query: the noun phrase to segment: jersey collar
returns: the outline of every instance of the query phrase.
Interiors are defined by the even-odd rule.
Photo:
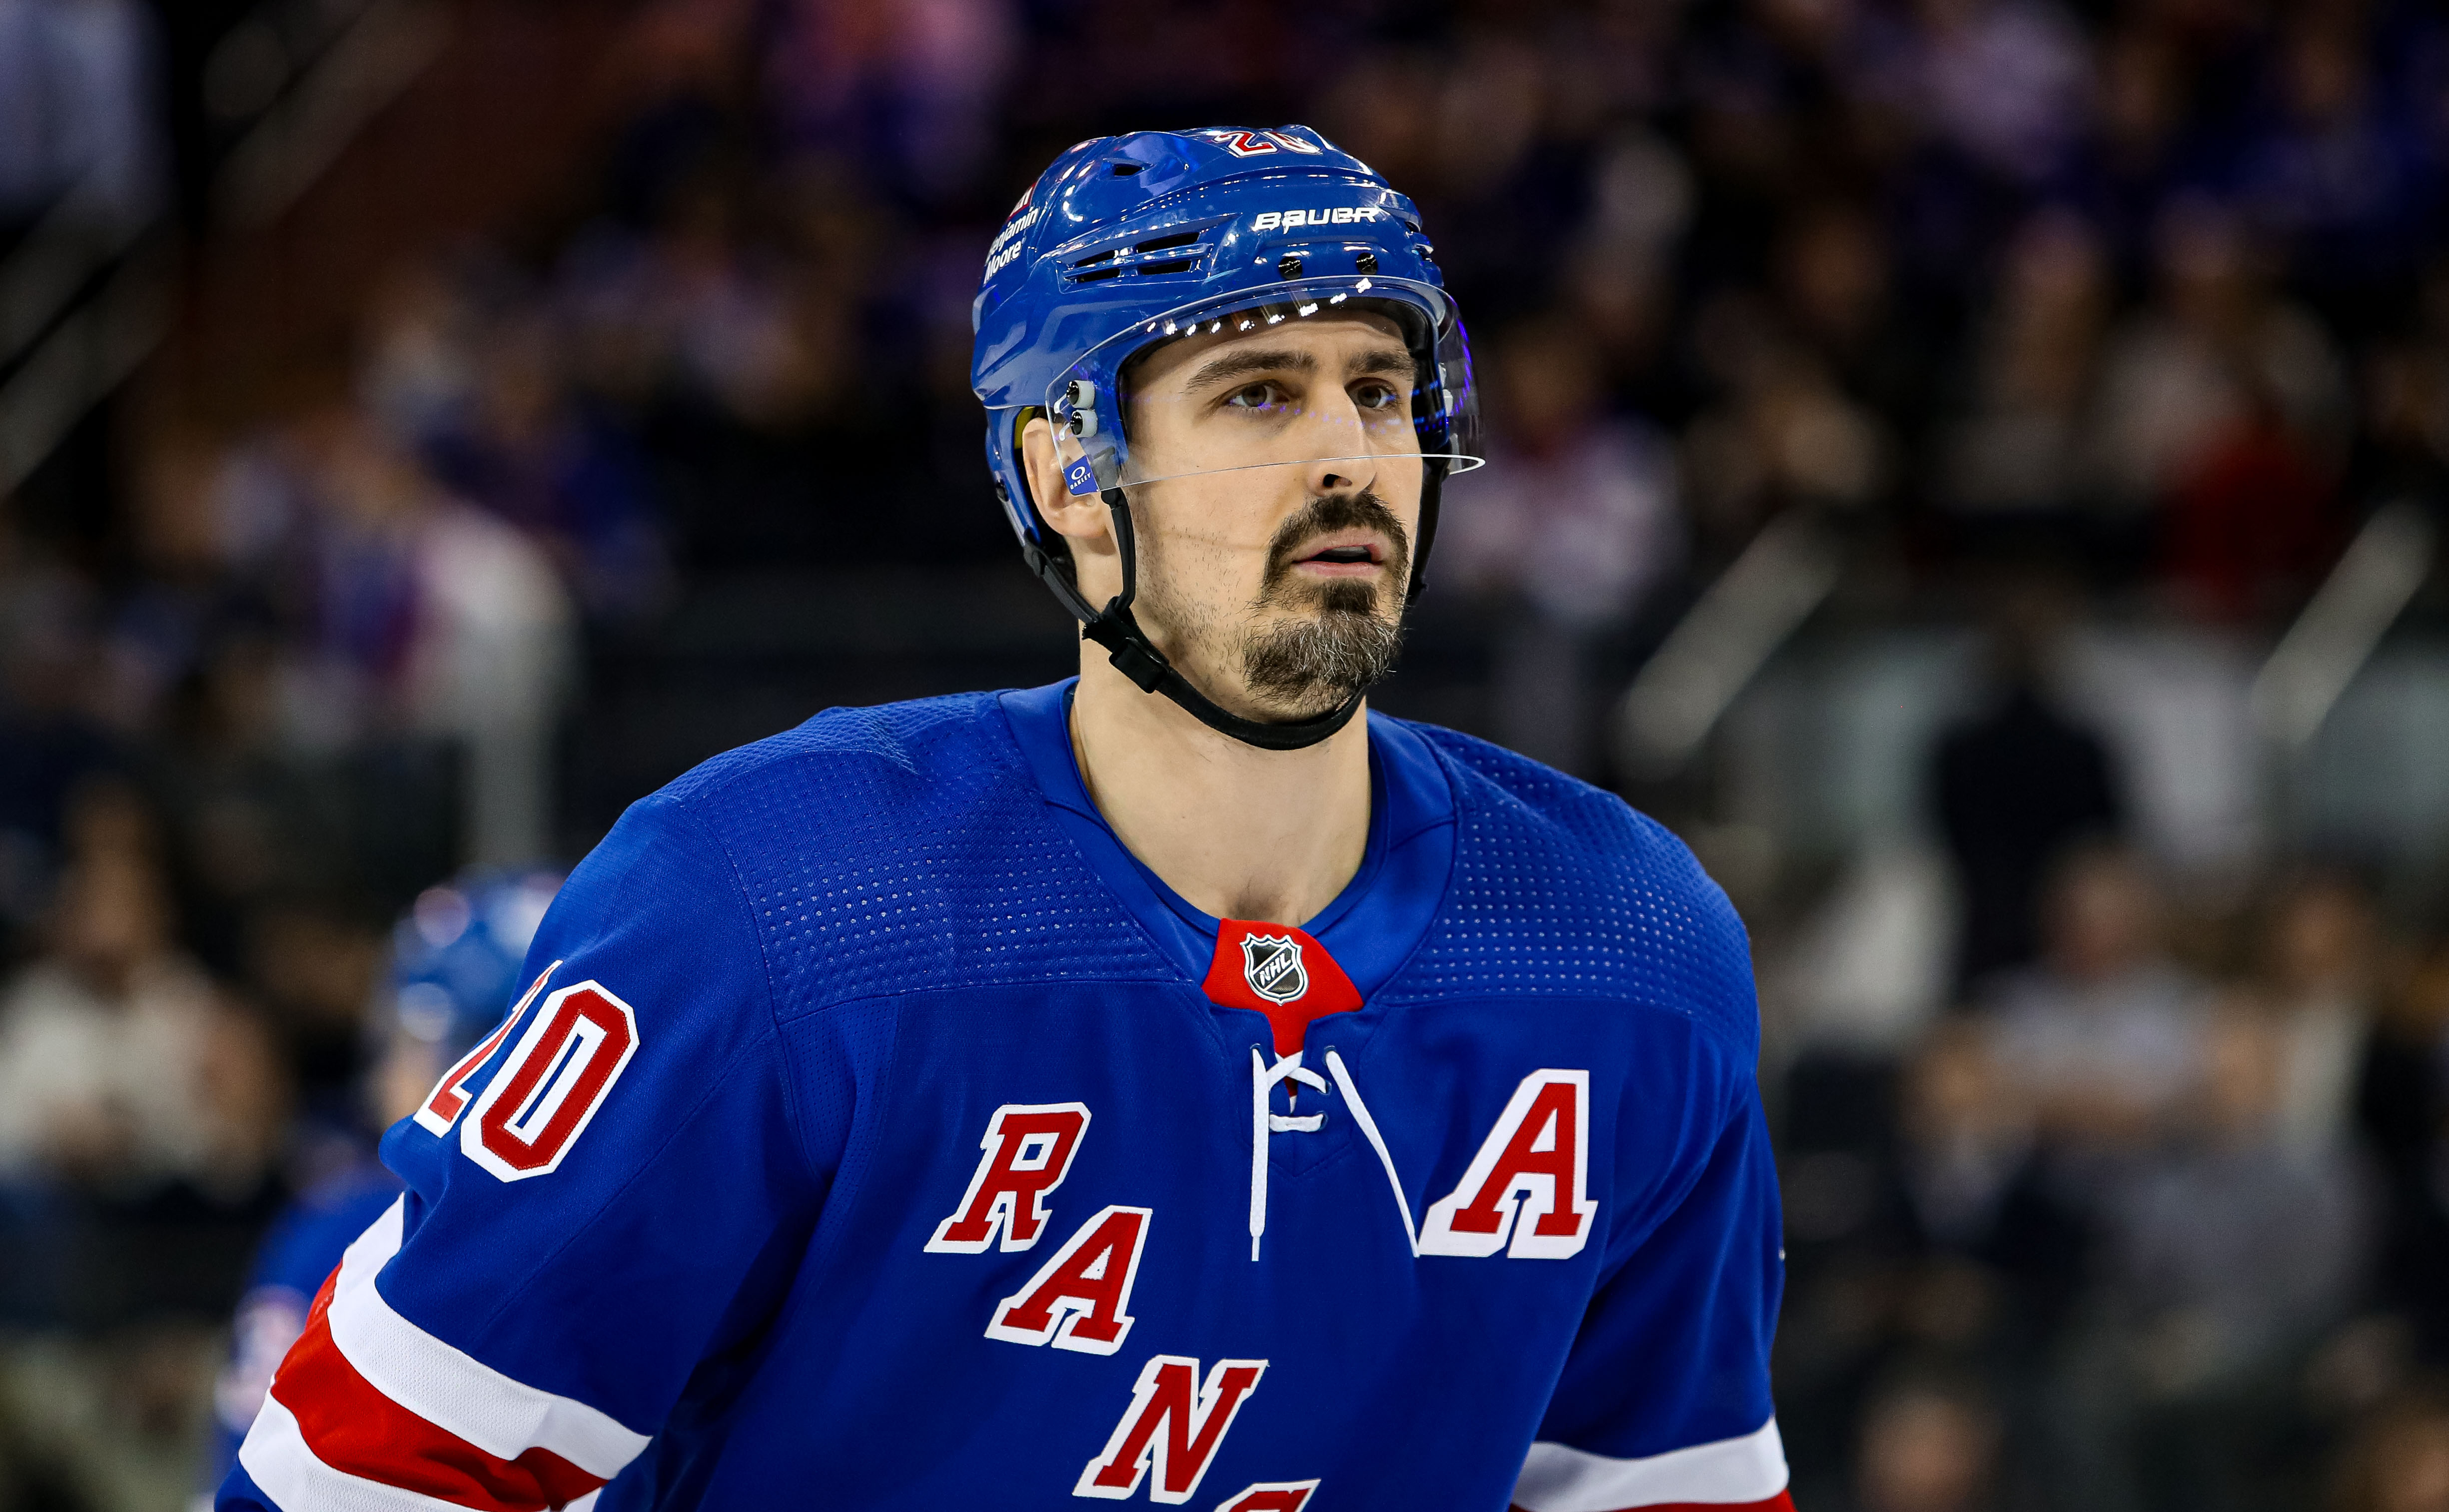
[[[1389,979],[1423,939],[1443,899],[1451,874],[1455,842],[1455,801],[1447,778],[1423,741],[1401,722],[1370,712],[1371,818],[1361,866],[1334,901],[1302,927],[1332,954],[1364,999]],[[1003,693],[998,701],[1044,800],[1101,879],[1193,983],[1205,979],[1221,922],[1184,899],[1121,843],[1089,797],[1074,759],[1067,720],[1077,678],[1041,688]]]

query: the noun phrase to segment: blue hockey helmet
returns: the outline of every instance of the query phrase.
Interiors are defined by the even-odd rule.
[[[988,410],[987,453],[998,494],[1032,568],[1138,686],[1168,695],[1213,727],[1265,748],[1296,748],[1326,738],[1352,717],[1361,694],[1320,719],[1285,724],[1248,722],[1215,706],[1169,666],[1129,614],[1136,585],[1125,489],[1173,475],[1134,458],[1123,416],[1123,384],[1134,357],[1177,337],[1364,311],[1395,321],[1413,354],[1415,377],[1406,436],[1369,435],[1367,426],[1304,428],[1300,452],[1242,462],[1255,468],[1349,457],[1417,457],[1422,469],[1421,518],[1411,554],[1413,595],[1422,587],[1443,478],[1479,464],[1476,403],[1466,336],[1413,204],[1362,163],[1306,126],[1141,132],[1083,142],[1062,154],[1024,195],[991,245],[974,312],[973,387]],[[1101,494],[1113,513],[1124,591],[1101,610],[1081,596],[1060,540],[1039,515],[1021,459],[1020,430],[1041,413],[1058,426],[1068,482],[1074,494]]]
[[[474,869],[423,892],[395,926],[393,939],[393,990],[399,1029],[412,1039],[437,1046],[446,1060],[472,1046],[504,1018],[525,983],[519,979],[527,950],[564,877],[555,870]]]

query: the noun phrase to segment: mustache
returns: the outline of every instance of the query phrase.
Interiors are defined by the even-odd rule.
[[[1259,601],[1273,602],[1302,557],[1302,549],[1319,536],[1344,530],[1364,529],[1379,532],[1389,541],[1388,572],[1398,596],[1409,580],[1409,537],[1398,516],[1382,497],[1364,488],[1357,491],[1314,496],[1278,527],[1271,541]]]

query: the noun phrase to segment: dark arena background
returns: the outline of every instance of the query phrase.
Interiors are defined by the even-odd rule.
[[[2420,0],[0,0],[0,1512],[175,1512],[203,1494],[217,1437],[254,1410],[239,1293],[271,1215],[365,1155],[389,1042],[423,1032],[394,960],[468,926],[442,884],[471,867],[566,867],[633,801],[709,755],[841,705],[1056,679],[1075,660],[1066,617],[1024,570],[993,498],[966,370],[981,258],[1014,196],[1070,142],[1142,126],[1312,124],[1417,199],[1475,339],[1493,463],[1449,488],[1435,575],[1381,708],[1480,733],[1621,792],[1688,840],[1751,927],[1791,1267],[1776,1365],[1780,1414],[1805,1512],[2449,1512],[2449,600],[2436,568],[2449,491],[2449,19]]]

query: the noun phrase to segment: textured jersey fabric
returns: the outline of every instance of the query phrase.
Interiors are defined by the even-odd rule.
[[[1781,1275],[1775,1187],[1754,1079],[1757,1018],[1742,926],[1681,844],[1613,798],[1461,735],[1372,716],[1372,858],[1310,936],[1249,934],[1252,990],[1299,992],[1302,950],[1331,952],[1363,1003],[1310,1021],[1299,1055],[1279,1056],[1266,1017],[1203,993],[1218,926],[1135,866],[1078,791],[1056,688],[828,713],[704,766],[633,808],[568,882],[535,938],[520,1006],[383,1146],[408,1189],[327,1280],[220,1498],[223,1508],[1058,1507],[1114,1499],[1252,1512],[1785,1504],[1765,1367]]]

